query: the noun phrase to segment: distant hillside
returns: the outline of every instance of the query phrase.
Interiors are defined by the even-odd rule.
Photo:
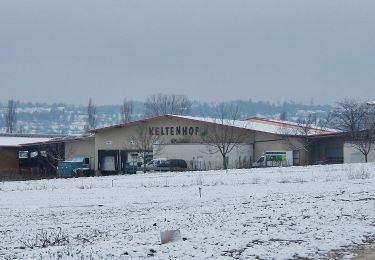
[[[17,102],[17,124],[18,132],[29,133],[56,134],[78,134],[83,133],[85,124],[87,107],[83,106],[70,105],[59,103],[50,104],[42,103],[29,103]],[[309,113],[316,113],[322,115],[331,110],[331,106],[327,105],[310,105],[288,102],[273,104],[269,102],[246,100],[227,101],[228,104],[233,103],[238,105],[241,117],[244,118],[251,116],[262,116],[277,119],[280,117],[280,113],[285,112],[288,120],[292,121],[304,116]],[[97,127],[104,126],[120,123],[121,119],[120,110],[121,112],[121,105],[103,105],[97,107]],[[213,104],[193,101],[191,115],[196,116],[214,116],[215,112]],[[6,103],[0,103],[0,132],[5,132],[5,121]],[[143,117],[143,103],[134,101],[134,119],[139,119]]]

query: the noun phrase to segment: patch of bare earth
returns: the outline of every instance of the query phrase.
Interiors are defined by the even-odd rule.
[[[366,249],[359,252],[357,253],[359,254],[354,257],[355,260],[374,260],[375,258],[375,246],[374,244],[373,248]]]
[[[350,246],[344,249],[332,250],[325,255],[324,254],[324,259],[336,260],[337,259],[343,259],[364,260],[375,260],[375,236],[371,236],[373,237],[366,237],[363,244]]]

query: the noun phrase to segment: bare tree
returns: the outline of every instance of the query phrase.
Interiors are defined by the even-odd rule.
[[[375,122],[373,114],[370,108],[365,103],[353,100],[345,100],[345,101],[337,103],[337,106],[335,107],[334,114],[337,126],[342,130],[347,132],[350,136],[348,140],[352,146],[354,148],[363,154],[366,163],[368,160],[368,155],[375,144]]]
[[[319,133],[319,130],[316,128],[317,118],[316,114],[311,113],[303,118],[299,118],[294,126],[292,125],[280,126],[279,132],[281,136],[283,141],[294,151],[304,151],[308,153],[311,149],[312,143],[313,145],[313,141],[310,135]]]
[[[68,116],[65,106],[61,112],[61,114],[60,121],[61,119],[60,133],[63,134],[67,134],[69,130],[69,123]]]
[[[16,130],[16,125],[17,121],[16,114],[16,105],[13,99],[9,99],[11,100],[8,100],[8,104],[5,117],[6,131],[8,133],[14,133]]]
[[[334,124],[334,116],[332,112],[328,112],[326,113],[320,117],[317,123],[318,126],[323,129],[331,129],[335,127]]]
[[[149,129],[149,125],[144,121],[141,121],[141,122],[134,135],[130,137],[129,143],[133,149],[138,151],[139,157],[142,159],[143,163],[143,172],[146,172],[146,167],[147,159],[149,156],[151,152],[152,154],[154,147],[154,145],[158,145],[156,147],[155,154],[159,153],[163,147],[159,144],[162,144],[162,139],[157,135],[153,135]]]
[[[23,125],[20,125],[18,129],[18,133],[25,133],[25,129],[24,129]]]
[[[351,138],[355,138],[355,133],[361,130],[365,129],[368,111],[368,107],[364,103],[354,100],[343,100],[345,101],[338,102],[335,107],[333,111],[334,119],[335,126],[339,129],[343,131],[348,132],[351,136]]]
[[[185,115],[189,113],[191,108],[191,102],[186,96],[182,95],[167,95],[159,93],[155,95],[148,97],[144,105],[144,110],[145,116],[149,117],[154,116],[166,114],[172,114]]]
[[[63,148],[65,147],[63,143],[55,142],[57,143],[46,144],[42,144],[38,146],[38,149],[40,154],[39,159],[40,165],[41,165],[50,169],[54,169],[55,170],[58,163],[58,161],[64,160],[65,149]]]
[[[352,135],[352,139],[350,141],[351,145],[363,155],[366,163],[368,162],[368,155],[370,152],[375,146],[375,121],[374,114],[372,114],[369,108],[366,114],[365,124],[365,128],[364,130],[360,130],[356,132]]]
[[[214,154],[219,153],[222,157],[223,168],[226,169],[228,168],[228,163],[227,156],[234,148],[239,147],[243,145],[249,132],[244,128],[246,123],[243,121],[239,121],[239,116],[238,107],[231,105],[222,104],[217,106],[216,111],[216,115],[213,119],[213,123],[209,126],[207,134],[202,136],[203,141],[207,148],[209,153]]]
[[[298,135],[300,140],[301,148],[306,151],[309,152],[311,147],[312,141],[310,137],[311,135],[316,133],[314,129],[316,128],[317,118],[316,114],[308,114],[307,117],[300,119],[297,120],[297,126],[298,126],[295,130],[295,135]]]
[[[375,145],[375,134],[374,130],[367,129],[361,131],[356,134],[356,138],[355,139],[350,141],[352,146],[361,153],[364,157],[366,164],[368,161],[368,155],[372,149]]]
[[[286,121],[287,119],[287,112],[286,111],[282,111],[280,114],[279,119],[283,121]]]
[[[123,103],[121,109],[121,115],[122,123],[126,123],[131,121],[132,120],[133,108],[133,101],[125,99],[124,98]]]
[[[93,103],[92,98],[90,98],[89,101],[87,108],[87,119],[85,127],[86,132],[87,131],[96,127],[96,117],[97,119],[96,111],[96,107]]]

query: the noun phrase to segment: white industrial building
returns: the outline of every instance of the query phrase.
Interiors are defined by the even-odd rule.
[[[146,119],[96,129],[92,131],[95,135],[95,169],[102,174],[110,174],[123,171],[124,164],[138,151],[139,147],[134,146],[133,137],[146,130],[148,135],[159,137],[158,141],[150,151],[154,157],[186,160],[190,169],[217,169],[222,167],[222,158],[220,154],[211,152],[204,135],[211,135],[218,129],[231,129],[231,133],[244,136],[240,143],[228,154],[228,168],[235,168],[248,167],[266,151],[279,150],[286,150],[293,151],[293,165],[304,165],[309,164],[313,161],[325,160],[328,153],[332,158],[342,162],[342,141],[333,140],[337,131],[330,129],[323,129],[316,127],[310,127],[307,134],[306,129],[302,130],[300,125],[290,122],[273,120],[257,117],[252,117],[244,120],[230,121],[219,121],[215,119],[174,115],[164,115]],[[305,137],[313,138],[317,143],[324,138],[324,143],[319,144],[319,148],[312,145],[314,149],[313,158],[309,156],[311,152],[304,149],[302,142]]]

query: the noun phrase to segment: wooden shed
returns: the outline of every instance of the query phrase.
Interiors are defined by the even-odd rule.
[[[21,175],[20,164],[20,153],[22,150],[22,145],[25,145],[29,143],[42,142],[50,140],[53,137],[49,136],[32,135],[18,134],[0,134],[0,180],[21,180],[25,178]]]

